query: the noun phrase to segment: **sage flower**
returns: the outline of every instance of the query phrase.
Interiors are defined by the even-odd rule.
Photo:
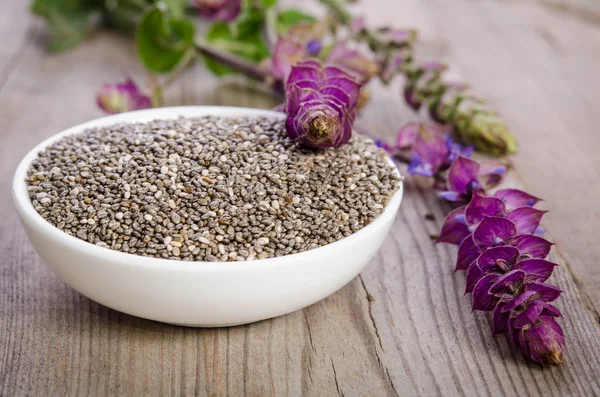
[[[291,70],[293,65],[302,60],[307,58],[306,44],[297,42],[289,39],[290,38],[279,37],[274,47],[271,62],[271,72],[274,77],[282,81],[285,81]]]
[[[196,0],[196,6],[201,16],[210,20],[231,21],[237,18],[241,11],[241,0]]]
[[[286,101],[285,110],[287,114],[286,129],[289,136],[303,145],[316,148],[336,147],[349,141],[351,137],[357,102],[361,88],[361,84],[345,71],[335,66],[325,66],[317,60],[306,60],[293,66],[286,84]]]
[[[474,232],[466,237],[460,242],[457,257],[456,270],[466,270],[479,256],[482,252],[488,248],[506,245],[516,247],[524,255],[535,258],[545,258],[548,254],[552,245],[553,244],[541,237],[533,235],[518,229],[516,224],[509,219],[497,216],[485,216],[475,229]]]
[[[359,50],[349,48],[346,43],[340,42],[331,49],[327,57],[326,62],[329,64],[333,64],[341,67],[352,73],[361,84],[365,84],[367,82],[374,76],[378,74],[380,70],[380,65],[376,62],[360,52]]]
[[[511,340],[519,349],[524,355],[541,364],[558,364],[562,363],[562,359],[564,347],[564,335],[562,329],[553,316],[547,315],[540,315],[534,320],[517,322],[518,317],[511,321],[510,334]]]
[[[293,66],[300,61],[318,56],[323,47],[322,40],[326,32],[327,25],[326,18],[318,22],[300,22],[291,27],[286,34],[278,37],[272,52],[271,61],[271,74],[277,79],[282,81],[286,80]]]
[[[99,107],[108,113],[112,114],[147,108],[151,108],[151,99],[142,93],[132,79],[128,79],[120,83],[107,83],[102,86],[97,94],[96,100]]]
[[[440,192],[440,196],[449,201],[459,203],[469,201],[473,193],[481,193],[499,184],[505,175],[506,167],[502,166],[497,166],[492,168],[486,167],[482,168],[480,164],[463,156],[458,155],[456,161],[453,162],[449,169],[448,175],[447,186],[448,190]]]

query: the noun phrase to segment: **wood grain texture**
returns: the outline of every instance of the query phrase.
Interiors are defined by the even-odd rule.
[[[377,256],[360,276],[331,297],[300,311],[261,323],[222,329],[193,329],[166,325],[129,316],[104,307],[76,293],[51,273],[32,249],[19,224],[10,201],[10,179],[20,157],[37,142],[69,126],[101,115],[90,96],[103,82],[119,79],[124,71],[143,77],[128,41],[110,34],[98,35],[69,54],[49,55],[42,50],[43,31],[16,0],[0,3],[0,16],[7,9],[15,12],[10,34],[22,38],[22,44],[3,46],[7,36],[0,35],[2,81],[0,95],[0,271],[0,396],[25,395],[80,396],[84,395],[317,396],[543,395],[547,396],[600,395],[600,332],[582,299],[564,260],[555,253],[552,258],[562,263],[551,280],[566,292],[557,304],[566,316],[561,321],[568,339],[564,365],[546,369],[524,361],[502,337],[491,337],[488,315],[470,312],[470,298],[463,296],[464,275],[452,272],[455,248],[433,244],[429,236],[437,231],[447,210],[421,180],[406,182],[406,195],[393,229]],[[391,22],[418,26],[423,34],[423,53],[448,60],[499,108],[516,130],[523,152],[515,160],[518,171],[539,195],[549,198],[546,206],[557,214],[549,223],[572,259],[571,267],[585,275],[584,288],[600,287],[583,260],[599,250],[590,243],[600,235],[589,214],[599,187],[583,185],[600,166],[592,151],[599,138],[590,133],[598,114],[591,111],[595,93],[586,91],[585,76],[589,77],[588,88],[599,83],[591,64],[600,48],[593,27],[569,19],[560,23],[553,11],[535,3],[458,1],[454,2],[404,0],[390,8],[389,2],[379,0],[363,5],[374,22]],[[266,107],[274,105],[268,96],[230,84],[221,84],[197,67],[167,92],[169,104],[215,104]],[[373,84],[374,100],[359,122],[380,137],[390,137],[400,123],[416,117],[399,102],[399,86],[386,88]],[[587,57],[577,61],[574,54],[556,60],[546,42],[536,31],[541,25],[567,49],[576,44]],[[564,214],[566,200],[573,200],[580,209]],[[569,249],[569,244],[585,244],[583,252]],[[508,183],[522,186],[515,176]],[[561,180],[560,190],[549,181]]]

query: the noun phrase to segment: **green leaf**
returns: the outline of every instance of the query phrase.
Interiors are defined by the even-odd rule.
[[[81,42],[86,36],[93,26],[95,17],[99,15],[101,9],[101,5],[98,0],[91,1],[79,0],[34,0],[31,6],[31,11],[44,18],[48,25],[48,31],[49,37],[48,48],[52,51],[63,51],[72,48]]]
[[[137,52],[144,65],[149,71],[157,73],[166,73],[172,71],[187,53],[193,48],[194,30],[194,25],[186,19],[180,19],[172,18],[169,12],[159,5],[146,12],[139,23],[136,34]]]
[[[262,33],[262,24],[243,23],[237,26],[223,22],[214,22],[208,32],[206,38],[207,42],[222,50],[230,52],[240,56],[252,62],[257,63],[270,55],[269,50],[264,40]],[[208,57],[204,56],[206,67],[217,76],[234,73],[234,70]]]
[[[164,1],[172,15],[177,18],[180,18],[184,16],[186,4],[185,0],[159,0],[157,3],[161,2],[159,1]]]
[[[277,4],[277,0],[260,0],[260,3],[263,8],[269,8],[274,6]]]
[[[289,9],[279,13],[277,19],[277,28],[278,32],[284,34],[291,27],[296,24],[300,22],[315,22],[316,18],[310,15],[295,9]]]
[[[244,7],[241,12],[232,25],[231,32],[236,39],[250,35],[254,35],[258,32],[262,32],[265,21],[263,13],[258,9],[254,7]]]

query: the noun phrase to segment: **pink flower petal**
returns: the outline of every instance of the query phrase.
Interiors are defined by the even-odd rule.
[[[446,216],[438,238],[435,242],[444,242],[458,245],[463,241],[466,236],[470,234],[467,224],[466,225],[464,214],[465,206],[461,206],[453,210]]]
[[[474,193],[472,198],[465,211],[465,215],[467,222],[471,225],[477,225],[483,220],[484,216],[502,216],[505,210],[504,203],[499,199],[494,197],[484,196]]]
[[[510,212],[506,217],[508,219],[514,222],[517,229],[517,233],[522,234],[531,234],[535,232],[539,225],[543,216],[547,211],[539,210],[532,207],[520,207]]]
[[[514,223],[505,218],[499,217],[485,216],[479,225],[475,230],[473,234],[474,240],[477,246],[481,248],[486,248],[506,243],[512,236],[516,235],[516,228]]]

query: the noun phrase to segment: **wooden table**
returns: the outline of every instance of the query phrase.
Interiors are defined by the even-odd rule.
[[[420,54],[449,61],[452,71],[464,77],[503,114],[519,138],[521,150],[510,183],[521,187],[520,174],[531,192],[546,198],[545,208],[553,210],[548,222],[558,246],[552,257],[561,263],[551,281],[566,291],[557,304],[566,317],[560,321],[568,338],[564,365],[545,369],[527,362],[511,349],[505,337],[491,337],[488,315],[470,312],[470,298],[463,296],[464,274],[453,274],[454,248],[433,244],[429,236],[437,231],[447,209],[425,185],[410,179],[406,184],[406,195],[394,228],[375,260],[355,280],[334,295],[304,310],[255,324],[223,329],[193,329],[166,325],[129,316],[98,305],[69,288],[44,265],[27,240],[12,208],[9,184],[17,162],[37,142],[69,126],[100,116],[92,96],[104,81],[115,81],[127,73],[143,78],[130,41],[108,33],[98,34],[76,50],[58,56],[43,51],[44,30],[42,24],[29,15],[24,1],[5,0],[0,3],[0,311],[0,395],[127,395],[276,396],[489,395],[600,395],[600,341],[598,307],[600,300],[600,244],[599,175],[600,119],[600,30],[591,12],[575,12],[570,1],[561,8],[531,1],[365,0],[359,11],[367,14],[370,22],[417,26],[421,33]],[[168,104],[214,104],[265,107],[273,105],[268,97],[228,84],[220,84],[199,67],[189,72],[168,93]],[[391,137],[399,124],[416,118],[399,100],[399,86],[384,88],[374,84],[374,100],[359,122],[382,137]]]

